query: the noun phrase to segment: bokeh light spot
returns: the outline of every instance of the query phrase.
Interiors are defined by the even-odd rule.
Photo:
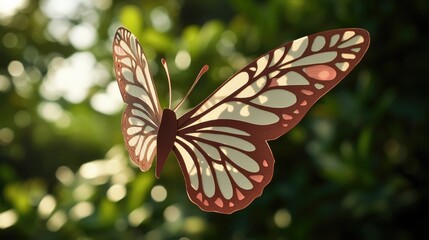
[[[93,109],[99,112],[106,114],[115,114],[122,110],[124,105],[121,96],[117,83],[112,81],[108,85],[106,89],[106,92],[99,92],[93,95],[90,102]]]
[[[13,141],[14,137],[14,132],[9,128],[1,128],[0,131],[0,145],[5,145],[9,144]]]
[[[66,166],[60,166],[56,171],[56,176],[59,181],[63,184],[67,186],[72,184],[75,178],[74,174],[72,170]]]
[[[191,56],[188,51],[182,50],[178,52],[175,58],[175,63],[178,69],[183,70],[185,70],[190,66],[191,62]]]
[[[187,233],[192,234],[197,234],[203,232],[206,228],[206,223],[202,218],[198,217],[194,216],[196,217],[189,217],[185,219],[184,225],[184,229]]]
[[[128,221],[131,226],[135,227],[139,225],[145,220],[151,216],[152,212],[152,208],[151,208],[147,206],[143,206],[133,210],[128,216]]]
[[[6,76],[2,75],[0,75],[0,91],[4,91],[2,92],[9,90],[11,86],[11,81]]]
[[[0,0],[0,21],[6,20],[7,19],[13,16],[20,10],[25,8],[28,4],[28,0]]]
[[[40,202],[38,206],[38,212],[41,218],[46,219],[54,210],[56,206],[56,202],[55,198],[51,195],[45,195]]]
[[[18,215],[15,210],[11,209],[0,213],[0,229],[3,229],[8,228],[14,225],[18,220]]]
[[[93,195],[95,191],[94,186],[87,183],[82,183],[74,189],[73,194],[73,198],[78,201],[88,200]]]
[[[69,39],[71,44],[77,49],[86,49],[94,45],[96,41],[97,37],[97,33],[95,29],[92,25],[88,24],[83,24],[72,27],[72,28],[69,33]]]
[[[154,186],[151,191],[151,196],[153,200],[157,202],[161,202],[165,200],[167,196],[167,191],[164,186],[158,185],[156,186]]]
[[[284,209],[279,209],[274,215],[274,223],[275,223],[277,227],[281,228],[285,228],[289,226],[292,220],[291,215],[288,210]]]
[[[61,107],[60,105],[55,102],[43,102],[39,104],[38,108],[38,112],[41,117],[50,122],[55,122],[59,120],[64,113],[64,111]]]
[[[167,10],[163,7],[155,7],[151,12],[150,16],[153,27],[157,30],[161,32],[165,32],[169,30],[170,30],[172,24],[169,16]]]
[[[18,44],[18,36],[17,38],[16,34],[12,33],[9,32],[4,35],[2,40],[5,47],[9,48],[13,48],[17,46]]]
[[[64,211],[57,211],[50,217],[46,224],[47,229],[53,232],[55,232],[59,230],[67,221],[67,216]]]
[[[71,219],[77,221],[86,217],[90,216],[94,211],[94,206],[92,203],[85,201],[81,202],[80,202],[71,208],[69,214]]]
[[[121,184],[115,184],[108,189],[107,194],[107,198],[112,201],[115,202],[116,202],[124,198],[125,197],[127,192],[125,186]]]
[[[10,75],[14,77],[18,77],[24,74],[24,68],[23,64],[19,61],[13,60],[15,61],[11,61],[8,66],[8,71]]]
[[[32,120],[31,116],[29,112],[24,110],[20,110],[22,111],[18,111],[14,116],[14,120],[17,126],[22,128],[26,127],[30,124]]]
[[[163,215],[164,213],[164,218],[169,222],[174,222],[180,219],[182,215],[181,211],[177,206],[173,205],[171,205],[165,209]]]

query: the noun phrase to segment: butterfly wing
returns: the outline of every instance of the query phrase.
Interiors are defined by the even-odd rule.
[[[155,155],[157,134],[161,119],[161,108],[159,103],[155,86],[150,74],[147,60],[139,43],[135,36],[126,29],[121,27],[116,32],[113,43],[113,54],[116,77],[123,100],[127,105],[122,118],[122,131],[127,149],[130,154],[132,161],[139,166],[142,171],[147,171],[152,164]]]
[[[178,131],[174,151],[178,159],[186,181],[188,195],[192,201],[204,210],[225,213],[230,213],[243,208],[259,196],[272,177],[274,161],[271,151],[266,141],[277,138],[287,132],[296,125],[315,102],[343,79],[363,57],[369,45],[369,33],[361,29],[339,29],[323,32],[301,38],[283,45],[258,58],[231,77],[202,103],[178,119]]]

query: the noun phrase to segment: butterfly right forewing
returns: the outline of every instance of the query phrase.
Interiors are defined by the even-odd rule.
[[[147,60],[139,43],[135,36],[126,29],[121,27],[117,31],[114,38],[113,47],[113,54],[116,77],[122,97],[127,106],[123,114],[122,121],[122,131],[127,149],[133,162],[140,167],[141,170],[146,171],[151,167],[156,151],[157,135],[161,119],[161,108],[158,99],[155,86],[150,74]]]
[[[266,141],[277,138],[287,132],[296,125],[315,102],[343,79],[363,57],[369,45],[369,33],[361,29],[337,29],[307,36],[285,44],[258,58],[235,74],[198,106],[179,118],[177,136],[174,150],[178,159],[186,180],[188,194],[191,200],[203,210],[224,213],[230,213],[243,208],[260,195],[272,176],[274,161],[271,151]]]

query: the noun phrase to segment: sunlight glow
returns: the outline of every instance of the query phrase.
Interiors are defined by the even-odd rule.
[[[82,0],[75,1],[63,0],[42,0],[40,4],[40,7],[43,13],[50,18],[72,18],[77,13],[79,5],[81,4]]]
[[[106,114],[115,114],[119,112],[120,111],[122,111],[124,104],[122,100],[118,85],[117,85],[116,81],[111,81],[108,85],[105,92],[98,92],[93,95],[90,102],[93,109],[99,112]]]
[[[55,101],[62,97],[68,101],[74,103],[80,103],[86,98],[91,87],[95,85],[104,85],[110,78],[109,72],[104,65],[97,63],[97,62],[93,54],[89,52],[78,52],[66,59],[60,58],[57,57],[51,60],[47,74],[40,88],[40,92],[43,97],[49,100]]]
[[[69,39],[71,44],[77,49],[86,49],[92,46],[96,43],[97,38],[97,34],[96,30],[92,25],[88,24],[82,24],[74,26],[70,31],[69,34]]]
[[[118,158],[112,158],[114,159],[102,160],[97,160],[86,163],[81,166],[79,170],[79,173],[83,178],[88,179],[93,179],[106,176],[113,175],[117,174],[124,170],[125,167],[126,169],[126,162],[122,160],[124,159]]]
[[[2,22],[5,20],[7,20],[12,17],[19,11],[27,6],[29,1],[27,0],[0,0],[0,22]]]

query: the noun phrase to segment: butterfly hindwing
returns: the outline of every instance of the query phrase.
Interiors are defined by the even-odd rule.
[[[253,199],[261,195],[264,188],[272,178],[274,160],[270,149],[266,141],[259,139],[254,140],[251,134],[232,127],[217,126],[213,125],[212,126],[203,128],[196,132],[190,132],[177,136],[174,151],[184,172],[189,198],[202,209],[206,211],[211,211],[223,213],[230,213],[243,208],[249,204]]]
[[[178,130],[175,151],[186,179],[188,195],[203,210],[230,213],[245,207],[255,198],[260,195],[272,176],[274,160],[266,141],[274,139],[286,133],[298,123],[313,104],[343,79],[356,65],[362,58],[369,45],[369,34],[363,29],[338,29],[307,36],[286,44],[258,58],[231,77],[202,103],[178,119]],[[229,165],[235,162],[247,162],[259,167],[260,172],[255,173],[263,178],[262,182],[254,181],[248,169],[236,167],[233,171]],[[241,183],[235,181],[234,174],[241,174]],[[241,188],[251,181],[252,189]],[[253,145],[253,149],[242,149],[247,145]],[[233,133],[246,132],[248,136]],[[235,141],[231,141],[231,136],[236,137]],[[220,131],[220,127],[229,131]],[[210,130],[211,126],[218,129]]]
[[[119,28],[116,33],[113,44],[113,54],[116,78],[118,82],[119,88],[124,101],[128,105],[124,112],[122,120],[122,131],[127,149],[134,163],[144,171],[148,170],[152,164],[156,150],[156,146],[157,134],[161,119],[161,108],[158,99],[155,86],[150,74],[147,60],[139,43],[133,34],[124,28]]]

